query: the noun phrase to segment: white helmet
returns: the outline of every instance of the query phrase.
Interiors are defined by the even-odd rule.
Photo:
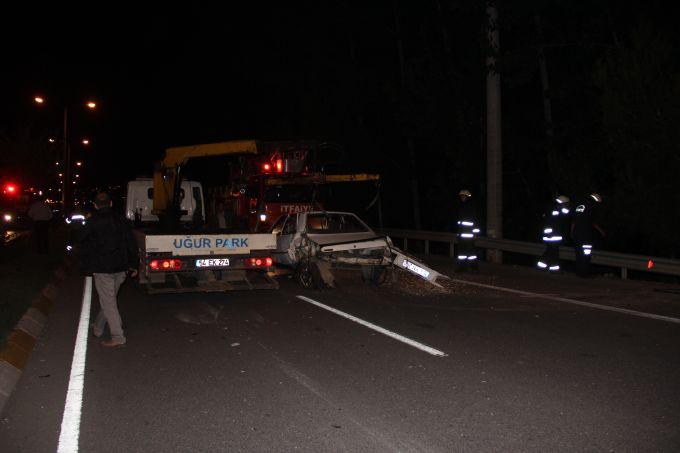
[[[599,194],[595,193],[592,193],[590,196],[594,201],[598,203],[602,202],[602,198]]]
[[[569,197],[568,197],[564,195],[559,195],[555,200],[558,204],[562,204],[567,203],[570,201]]]
[[[470,197],[472,196],[470,191],[469,190],[463,189],[462,191],[461,189],[458,195],[461,196]]]

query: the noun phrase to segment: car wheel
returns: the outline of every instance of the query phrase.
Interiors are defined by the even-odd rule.
[[[320,289],[323,287],[321,280],[320,272],[316,264],[312,262],[306,262],[299,265],[296,274],[296,278],[299,284],[303,287],[309,289]]]

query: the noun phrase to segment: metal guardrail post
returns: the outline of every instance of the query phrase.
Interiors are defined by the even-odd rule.
[[[403,237],[403,247],[404,251],[407,251],[408,249],[408,239],[407,237]]]
[[[454,258],[455,256],[455,247],[454,242],[450,242],[449,245],[449,256],[450,258]]]
[[[429,240],[425,239],[424,244],[424,251],[425,255],[429,255]]]
[[[624,267],[622,267],[621,270],[621,279],[627,279],[627,273],[628,269]]]

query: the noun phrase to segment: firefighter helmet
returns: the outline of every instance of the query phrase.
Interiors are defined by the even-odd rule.
[[[597,193],[592,193],[590,196],[594,201],[598,203],[602,202],[602,196]]]
[[[559,195],[555,200],[557,203],[562,204],[567,203],[570,201],[569,197],[568,197],[564,195]]]
[[[466,189],[461,189],[458,195],[462,197],[462,196],[467,197],[471,197],[471,193],[470,191]]]

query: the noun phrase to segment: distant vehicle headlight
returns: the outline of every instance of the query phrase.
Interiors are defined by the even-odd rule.
[[[11,214],[7,213],[6,212],[3,216],[3,218],[5,222],[9,222],[13,220],[13,216]]]

